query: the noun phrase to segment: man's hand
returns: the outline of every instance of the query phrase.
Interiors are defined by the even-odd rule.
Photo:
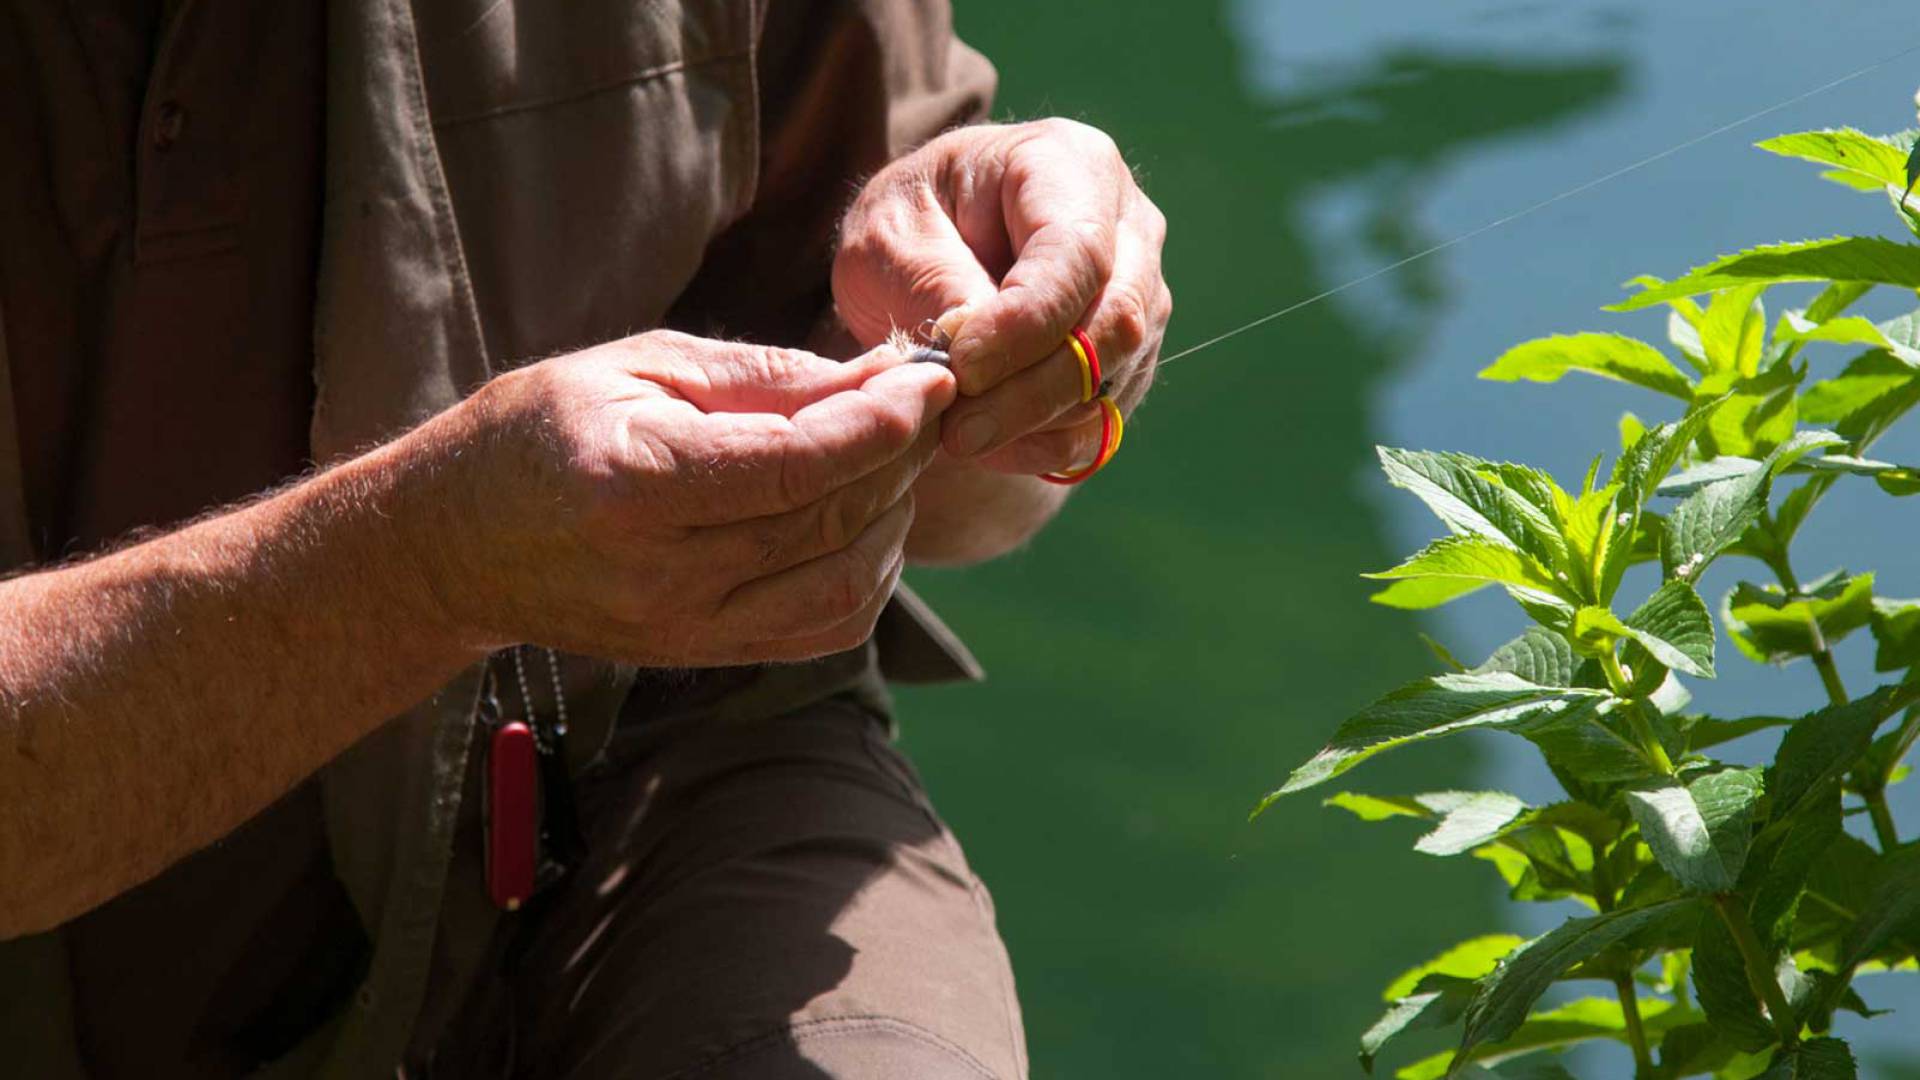
[[[1097,405],[1082,403],[1079,364],[1064,344],[1071,327],[1084,326],[1095,343],[1116,402],[1129,413],[1149,387],[1171,309],[1171,295],[1160,270],[1166,220],[1140,189],[1111,139],[1091,126],[1056,119],[1016,125],[971,127],[950,132],[888,166],[867,185],[845,220],[832,285],[841,320],[863,346],[872,347],[897,326],[910,328],[961,304],[972,306],[950,353],[962,398],[943,420],[943,444],[949,453],[998,472],[1028,475],[1084,466],[1097,452],[1102,424]]]
[[[938,444],[937,418],[955,395],[949,372],[882,349],[843,365],[805,354],[651,333],[511,373],[406,435],[278,493],[112,554],[0,580],[0,941],[53,926],[140,882],[234,828],[373,729],[500,645],[528,641],[659,666],[804,659],[863,642],[897,578],[915,501],[909,491]]]
[[[465,535],[492,539],[449,566],[439,591],[460,621],[497,643],[533,641],[652,666],[700,666],[803,659],[852,647],[867,638],[903,567],[902,548],[913,518],[912,487],[938,448],[938,418],[954,398],[953,378],[938,365],[910,364],[888,347],[842,364],[801,352],[654,332],[531,366],[492,382],[464,408],[488,451],[473,459]]]

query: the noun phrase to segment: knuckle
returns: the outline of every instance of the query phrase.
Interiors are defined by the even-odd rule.
[[[1164,244],[1167,235],[1168,221],[1163,211],[1148,197],[1143,193],[1138,196],[1147,225],[1148,235],[1156,248]]]
[[[852,543],[858,534],[859,516],[851,496],[841,495],[824,501],[818,514],[815,529],[815,538],[821,551],[838,551]]]
[[[818,497],[820,469],[816,455],[796,449],[779,454],[778,466],[775,472],[777,488],[776,497],[783,506],[796,509],[808,505]]]
[[[1113,345],[1120,355],[1131,356],[1142,350],[1154,328],[1154,321],[1146,306],[1137,295],[1129,291],[1120,291],[1110,297],[1108,303],[1109,334]]]

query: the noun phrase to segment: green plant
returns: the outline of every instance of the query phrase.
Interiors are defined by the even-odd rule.
[[[1422,499],[1451,533],[1376,577],[1389,583],[1373,599],[1394,608],[1427,609],[1489,585],[1505,589],[1534,623],[1471,669],[1434,646],[1447,671],[1398,688],[1365,708],[1259,806],[1334,778],[1380,751],[1467,730],[1502,730],[1532,741],[1565,791],[1565,800],[1533,807],[1504,792],[1442,792],[1397,796],[1339,793],[1326,801],[1370,821],[1415,817],[1433,825],[1414,846],[1429,855],[1474,854],[1500,873],[1516,901],[1576,900],[1593,911],[1529,942],[1503,934],[1474,938],[1411,970],[1386,989],[1387,1011],[1360,1040],[1363,1067],[1394,1036],[1415,1028],[1459,1025],[1458,1047],[1399,1070],[1405,1080],[1453,1076],[1566,1077],[1560,1065],[1529,1054],[1602,1038],[1630,1045],[1639,1080],[1697,1076],[1825,1079],[1856,1076],[1851,1050],[1829,1032],[1836,1009],[1872,1015],[1852,985],[1862,971],[1915,967],[1920,948],[1920,844],[1903,843],[1885,798],[1920,730],[1920,602],[1875,596],[1873,575],[1838,572],[1803,582],[1790,557],[1796,534],[1834,485],[1871,479],[1893,496],[1920,493],[1920,470],[1872,459],[1871,445],[1920,401],[1920,310],[1881,324],[1846,312],[1875,285],[1920,290],[1920,246],[1873,236],[1763,246],[1719,259],[1671,281],[1642,276],[1616,311],[1665,304],[1676,363],[1656,347],[1619,334],[1587,333],[1530,341],[1503,354],[1481,377],[1549,382],[1576,370],[1624,381],[1676,400],[1679,416],[1653,427],[1623,416],[1618,456],[1604,474],[1598,457],[1574,492],[1536,468],[1441,452],[1379,450],[1388,481]],[[1738,584],[1721,603],[1721,627],[1744,655],[1768,664],[1808,659],[1831,704],[1802,718],[1698,716],[1680,677],[1714,677],[1716,626],[1695,582],[1720,557],[1750,559],[1774,581]],[[1839,184],[1888,194],[1903,224],[1920,236],[1920,211],[1908,201],[1920,160],[1914,131],[1880,139],[1843,129],[1786,135],[1759,144],[1771,152],[1821,163]],[[1843,686],[1831,649],[1865,629],[1889,683],[1856,698]],[[1778,728],[1771,766],[1740,768],[1709,756],[1721,743]],[[1776,284],[1826,283],[1804,308],[1785,311],[1769,332],[1761,294]],[[1803,354],[1819,343],[1866,347],[1841,369],[1817,375]],[[1657,583],[1637,606],[1615,608],[1623,581],[1638,563],[1657,569]],[[1555,983],[1597,980],[1606,992],[1546,1008],[1539,1001]],[[1843,819],[1865,813],[1874,844],[1846,832]]]

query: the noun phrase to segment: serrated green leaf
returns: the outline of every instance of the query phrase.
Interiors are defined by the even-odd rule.
[[[1869,625],[1876,642],[1875,670],[1881,672],[1901,670],[1920,664],[1920,600],[1905,600],[1874,598]]]
[[[1691,300],[1680,299],[1672,302],[1675,308],[1668,315],[1667,332],[1669,341],[1689,364],[1697,371],[1704,372],[1708,369],[1705,352],[1697,324],[1701,314]],[[1691,314],[1682,308],[1691,308]]]
[[[1713,1026],[1703,1021],[1679,1025],[1668,1031],[1659,1044],[1659,1067],[1656,1076],[1661,1080],[1691,1076],[1712,1071],[1728,1063],[1737,1050],[1718,1035]]]
[[[1415,849],[1426,854],[1445,856],[1458,854],[1471,850],[1496,838],[1529,809],[1526,803],[1511,794],[1494,791],[1481,792],[1448,792],[1419,796],[1420,803],[1440,814],[1439,824],[1416,842]]]
[[[1836,317],[1823,323],[1815,323],[1799,312],[1788,311],[1783,317],[1781,329],[1775,334],[1777,339],[1788,341],[1863,345],[1888,352],[1909,367],[1920,367],[1920,351],[1905,341],[1895,340],[1880,326],[1865,318],[1857,316]]]
[[[1685,728],[1688,750],[1693,751],[1704,750],[1762,730],[1786,726],[1792,722],[1791,718],[1772,716],[1758,716],[1729,720],[1707,717],[1690,718]]]
[[[1758,373],[1766,336],[1766,311],[1760,297],[1766,287],[1763,283],[1726,289],[1714,295],[1697,327],[1706,357],[1709,373],[1727,373],[1748,379]]]
[[[1397,817],[1437,820],[1436,826],[1417,841],[1414,850],[1437,856],[1457,855],[1493,840],[1530,810],[1526,803],[1509,793],[1493,791],[1476,792],[1444,791],[1408,796],[1378,796],[1342,792],[1329,798],[1322,804],[1344,809],[1365,821],[1379,821]]]
[[[1481,379],[1508,382],[1523,380],[1545,383],[1555,382],[1569,371],[1581,371],[1637,385],[1686,400],[1692,397],[1692,380],[1677,369],[1657,349],[1636,339],[1609,333],[1584,333],[1541,338],[1515,346],[1478,374]]]
[[[1586,783],[1599,784],[1637,781],[1659,774],[1638,741],[1628,721],[1612,709],[1596,708],[1577,712],[1569,712],[1528,727],[1520,733],[1538,747],[1559,776],[1571,775]]]
[[[1528,553],[1552,567],[1565,556],[1558,529],[1545,510],[1529,501],[1527,493],[1507,486],[1497,465],[1464,454],[1412,451],[1386,447],[1375,448],[1389,482],[1414,494],[1455,534],[1506,543]]]
[[[1838,831],[1810,864],[1804,878],[1805,897],[1796,911],[1789,944],[1797,951],[1827,945],[1834,949],[1828,961],[1838,966],[1844,937],[1871,896],[1880,872],[1879,854],[1861,840]]]
[[[1887,718],[1896,699],[1897,687],[1884,687],[1864,697],[1807,714],[1790,727],[1781,742],[1765,782],[1771,795],[1773,821],[1790,819],[1804,803],[1836,786],[1858,757],[1867,750],[1879,725]]]
[[[1470,980],[1454,978],[1443,975],[1432,975],[1422,980],[1418,991],[1391,1001],[1387,1009],[1361,1036],[1358,1059],[1364,1071],[1371,1073],[1375,1059],[1388,1042],[1406,1031],[1448,1026],[1456,1020],[1471,998],[1474,983]]]
[[[1633,412],[1623,412],[1617,422],[1621,450],[1624,451],[1631,448],[1648,430],[1645,424]]]
[[[1403,1069],[1395,1075],[1403,1080],[1428,1080],[1449,1075],[1456,1078],[1473,1076],[1478,1068],[1485,1076],[1488,1065],[1501,1070],[1509,1060],[1546,1050],[1563,1048],[1598,1039],[1622,1042],[1626,1040],[1625,1012],[1618,1000],[1588,996],[1531,1015],[1513,1034],[1497,1043],[1482,1044],[1467,1059],[1443,1052]],[[1649,1037],[1657,1037],[1685,1015],[1668,1002],[1650,998],[1637,1003],[1642,1027]]]
[[[1873,574],[1854,576],[1836,575],[1808,585],[1802,592],[1789,597],[1780,587],[1742,582],[1728,593],[1723,604],[1723,621],[1730,637],[1745,655],[1757,662],[1776,664],[1813,653],[1818,645],[1829,647],[1870,622],[1873,609],[1872,596]]]
[[[1510,673],[1534,684],[1551,687],[1567,687],[1573,684],[1579,664],[1564,636],[1537,627],[1528,627],[1521,635],[1496,649],[1483,664],[1472,670],[1477,674],[1501,672]]]
[[[1423,819],[1432,816],[1431,812],[1413,797],[1401,796],[1383,796],[1346,792],[1340,792],[1323,800],[1322,805],[1346,810],[1365,822],[1376,822],[1397,817],[1408,817]]]
[[[1409,742],[1435,738],[1469,729],[1523,730],[1571,711],[1594,708],[1611,696],[1600,690],[1540,686],[1508,673],[1433,676],[1411,683],[1378,700],[1342,724],[1332,740],[1314,758],[1294,771],[1282,787],[1267,797],[1254,812],[1256,816],[1280,796],[1310,787],[1340,774],[1375,754]]]
[[[1731,455],[1722,455],[1705,460],[1673,474],[1661,482],[1655,491],[1663,497],[1680,498],[1691,494],[1711,484],[1752,474],[1764,468],[1764,463],[1757,459]]]
[[[1711,616],[1692,586],[1685,581],[1673,580],[1664,583],[1638,608],[1624,619],[1630,636],[1660,662],[1670,668],[1703,678],[1714,678],[1714,630]]]
[[[1799,413],[1806,422],[1832,425],[1837,432],[1858,443],[1871,439],[1920,401],[1920,370],[1913,369],[1885,352],[1870,352],[1856,358],[1837,376],[1810,384],[1800,393]]]
[[[1763,469],[1705,486],[1688,497],[1669,516],[1661,557],[1666,575],[1692,581],[1719,554],[1739,539],[1748,527],[1757,522],[1767,503],[1772,477],[1808,453],[1843,442],[1832,433],[1801,431],[1768,455]]]
[[[1763,944],[1776,949],[1788,945],[1811,871],[1843,835],[1840,791],[1836,785],[1801,803],[1789,816],[1781,817],[1778,805],[1773,806],[1769,822],[1755,839],[1742,876],[1742,894],[1750,897],[1748,909],[1752,925]]]
[[[1763,791],[1759,769],[1731,769],[1701,776],[1684,785],[1676,782],[1623,793],[1643,837],[1662,867],[1685,888],[1706,892],[1724,892],[1734,888],[1745,860],[1751,836],[1755,807]]]
[[[1522,1026],[1538,998],[1560,974],[1655,922],[1697,909],[1695,899],[1679,899],[1643,907],[1572,920],[1514,952],[1486,977],[1464,1015],[1465,1025],[1457,1058],[1471,1061],[1478,1046],[1508,1039]]]
[[[1758,246],[1708,263],[1671,282],[1647,289],[1606,309],[1612,311],[1637,310],[1678,297],[1693,296],[1742,285],[1813,281],[1867,282],[1920,289],[1920,248],[1876,237],[1835,237],[1825,239]]]
[[[1456,1073],[1457,1080],[1578,1080],[1562,1066],[1554,1062],[1529,1060],[1520,1062],[1506,1063],[1490,1069],[1478,1064],[1469,1064]]]
[[[1488,585],[1503,585],[1550,600],[1561,586],[1552,573],[1534,557],[1505,542],[1479,537],[1451,536],[1436,540],[1401,564],[1389,570],[1361,575],[1373,580],[1435,580],[1449,584],[1433,593],[1413,594],[1422,601],[1438,595],[1450,600],[1466,593],[1445,591],[1462,584],[1469,592]],[[1395,593],[1391,588],[1373,596],[1375,602],[1402,607],[1412,606],[1412,598],[1405,591]]]
[[[1805,370],[1781,363],[1747,378],[1732,372],[1717,372],[1704,379],[1698,392],[1705,398],[1725,395],[1723,404],[1715,413],[1699,441],[1707,453],[1715,455],[1762,457],[1794,433],[1798,417],[1797,390]]]
[[[1765,1015],[1749,979],[1743,956],[1734,938],[1720,918],[1710,916],[1699,919],[1692,948],[1693,981],[1696,997],[1709,1022],[1722,1039],[1739,1051],[1758,1051],[1774,1044],[1777,1035]]]
[[[1857,1080],[1857,1067],[1850,1049],[1842,1039],[1823,1037],[1806,1040],[1793,1049],[1780,1051],[1773,1063],[1757,1080]]]
[[[1477,979],[1492,971],[1500,960],[1525,942],[1519,935],[1499,933],[1476,936],[1456,944],[1437,956],[1404,972],[1388,985],[1382,995],[1384,1000],[1393,1001],[1413,993],[1425,977],[1436,974],[1467,979]]]
[[[1920,932],[1920,848],[1908,847],[1886,856],[1878,867],[1873,890],[1856,914],[1856,919],[1846,938],[1842,959],[1843,969],[1849,971],[1876,955],[1897,937],[1913,941]]]
[[[1392,582],[1389,586],[1370,595],[1370,602],[1387,607],[1405,610],[1423,610],[1436,607],[1486,587],[1487,582],[1466,578],[1409,578]]]
[[[1875,189],[1890,186],[1901,189],[1906,183],[1903,154],[1892,145],[1851,128],[1843,128],[1787,134],[1760,141],[1757,146],[1772,153],[1827,165],[1860,179]]]
[[[1623,506],[1632,507],[1643,505],[1664,478],[1671,472],[1722,405],[1720,400],[1698,405],[1679,421],[1662,424],[1650,431],[1621,456],[1614,468],[1612,479],[1621,485]]]

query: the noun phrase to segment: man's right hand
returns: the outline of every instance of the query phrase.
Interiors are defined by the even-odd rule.
[[[938,364],[912,364],[886,346],[844,364],[796,351],[654,332],[538,363],[500,377],[434,425],[471,447],[441,479],[454,481],[428,574],[451,617],[489,647],[525,641],[652,666],[709,666],[809,658],[856,646],[867,638],[902,569],[904,541],[913,515],[911,487],[938,447],[938,417],[955,398],[953,376]]]

